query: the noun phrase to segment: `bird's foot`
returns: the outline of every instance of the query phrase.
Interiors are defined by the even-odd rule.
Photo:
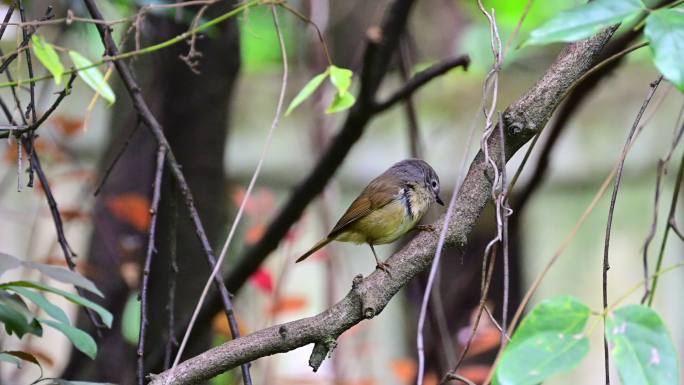
[[[391,273],[389,269],[390,267],[389,263],[385,262],[378,262],[376,266],[376,269],[379,269],[387,273],[390,278],[392,277]]]
[[[438,233],[438,229],[433,225],[432,224],[429,224],[425,225],[417,225],[415,228],[416,231],[425,231],[434,233]]]

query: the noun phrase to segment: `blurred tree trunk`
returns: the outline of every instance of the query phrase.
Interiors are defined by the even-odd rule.
[[[188,54],[188,44],[179,44],[137,60],[134,64],[140,85],[154,114],[163,126],[170,143],[188,181],[208,237],[214,246],[221,237],[227,220],[226,179],[224,175],[224,152],[229,118],[228,106],[240,66],[239,35],[235,19],[230,19],[196,40],[196,49],[201,53],[195,73],[180,56]],[[137,130],[97,199],[94,214],[94,227],[88,259],[91,268],[89,276],[107,296],[99,302],[115,314],[114,326],[98,340],[98,358],[92,361],[75,350],[63,377],[128,384],[135,382],[136,347],[122,339],[121,318],[126,299],[140,288],[141,268],[147,243],[147,230],[116,213],[113,202],[121,202],[132,210],[134,201],[121,198],[143,197],[149,201],[154,177],[156,142],[142,125]],[[174,192],[169,172],[164,172],[156,245],[158,252],[155,257],[150,278],[149,297],[149,325],[146,344],[149,350],[167,344],[167,309],[169,266],[169,252]],[[210,271],[182,199],[177,200],[177,248],[178,268],[175,314],[178,320],[191,313]],[[190,20],[195,12],[185,9],[183,17],[147,15],[142,32],[145,45],[169,39],[187,30],[189,23],[175,20]],[[137,117],[125,93],[121,88],[112,123],[112,146],[102,166],[106,167],[137,123]],[[195,349],[206,349],[210,342],[210,328],[202,328],[200,335],[193,336]],[[219,3],[205,13],[204,18],[220,15],[232,7],[230,3]],[[87,317],[80,313],[78,325],[95,335],[94,329]],[[158,372],[162,368],[147,368],[146,371]]]

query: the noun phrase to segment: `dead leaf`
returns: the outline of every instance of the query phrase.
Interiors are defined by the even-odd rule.
[[[141,232],[147,232],[149,228],[151,219],[150,210],[150,203],[148,198],[138,193],[124,193],[107,199],[106,204],[109,209],[118,219],[131,225],[137,230]]]
[[[414,358],[400,358],[399,359],[395,359],[390,362],[390,366],[394,375],[401,383],[408,384],[412,384],[416,377],[417,371],[417,364]]]
[[[270,310],[271,314],[276,315],[285,312],[290,312],[299,311],[303,309],[308,305],[308,301],[305,297],[301,296],[290,296],[281,298],[278,302],[273,305]]]

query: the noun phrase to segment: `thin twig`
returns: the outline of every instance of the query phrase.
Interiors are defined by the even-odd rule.
[[[407,124],[410,154],[412,158],[422,158],[422,146],[417,114],[415,104],[412,96],[407,96],[404,101],[404,108]],[[410,39],[408,31],[400,39],[398,54],[399,58],[399,67],[402,81],[405,83],[409,80],[410,74],[411,62],[409,48]]]
[[[604,246],[603,260],[602,289],[603,308],[605,312],[608,305],[608,270],[610,269],[609,254],[610,237],[615,206],[625,160],[630,147],[630,144],[633,140],[644,112],[648,106],[662,79],[662,75],[659,78],[650,84],[650,88],[630,130],[629,134],[623,149],[618,166],[610,203],[607,222]],[[604,328],[604,361],[605,379],[606,385],[610,385],[609,352],[608,344]],[[605,313],[604,315],[604,324],[605,322]]]
[[[144,363],[144,358],[145,340],[148,323],[148,293],[151,264],[156,250],[155,243],[156,227],[161,191],[161,187],[166,151],[163,146],[159,146],[157,151],[156,168],[154,183],[153,193],[150,210],[151,215],[148,242],[146,256],[144,262],[140,299],[141,312],[140,315],[140,326],[137,351],[137,380],[139,385],[144,385],[145,380]]]
[[[128,135],[125,141],[105,170],[101,179],[94,191],[93,195],[96,196],[100,193],[109,176],[123,154],[130,143],[133,137],[137,131],[141,123],[139,116],[135,125],[131,130]]]
[[[171,363],[173,350],[178,344],[175,332],[175,298],[178,269],[177,260],[177,225],[178,221],[177,202],[178,197],[176,185],[172,181],[170,191],[170,206],[169,235],[168,239],[169,247],[169,283],[167,304],[168,322],[168,337],[165,350],[164,359],[164,370],[168,369]]]
[[[680,109],[678,118],[675,124],[675,134],[669,151],[665,156],[658,160],[657,167],[655,191],[653,215],[653,220],[648,234],[644,242],[643,249],[643,259],[642,257],[644,280],[644,293],[640,302],[644,304],[648,298],[650,293],[649,287],[648,258],[648,253],[650,245],[656,233],[658,220],[658,213],[660,205],[661,185],[662,179],[668,164],[684,132],[684,124],[681,123],[684,116],[684,103]]]
[[[259,175],[265,159],[268,153],[274,132],[280,123],[287,84],[288,74],[287,54],[284,39],[281,30],[277,15],[276,6],[273,4],[271,9],[275,28],[280,47],[283,65],[283,72],[281,86],[276,108],[275,115],[268,133],[258,162],[230,230],[222,249],[217,262],[207,282],[204,287],[180,345],[171,369],[172,374],[174,369],[180,361],[181,355],[187,343],[188,339],[208,292],[211,282],[217,275],[223,260],[227,254],[228,248],[233,238],[243,214],[253,188]],[[247,364],[242,366],[245,385],[249,385],[251,381]],[[239,331],[236,325],[231,324],[230,327],[234,338],[239,338]]]

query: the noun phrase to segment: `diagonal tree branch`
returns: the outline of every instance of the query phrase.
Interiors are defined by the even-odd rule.
[[[310,362],[315,370],[334,346],[336,338],[345,331],[362,320],[371,318],[380,313],[392,297],[418,273],[428,267],[434,256],[438,236],[430,232],[422,232],[387,260],[392,270],[392,277],[377,271],[365,278],[356,276],[352,289],[342,300],[321,314],[264,329],[212,349],[180,364],[170,378],[168,370],[154,377],[151,384],[184,384],[204,381],[233,367],[265,356],[288,351],[311,343],[315,343]],[[524,95],[504,111],[505,156],[507,160],[547,123],[565,93],[595,62],[600,52],[616,29],[610,28],[589,39],[569,45],[562,51],[543,77]],[[448,225],[446,244],[450,246],[463,246],[491,195],[492,179],[492,167],[485,160],[484,154],[480,151],[473,161],[459,193],[453,218]],[[488,143],[495,163],[502,165],[499,129],[495,131]],[[433,224],[438,228],[443,225],[444,217]]]

